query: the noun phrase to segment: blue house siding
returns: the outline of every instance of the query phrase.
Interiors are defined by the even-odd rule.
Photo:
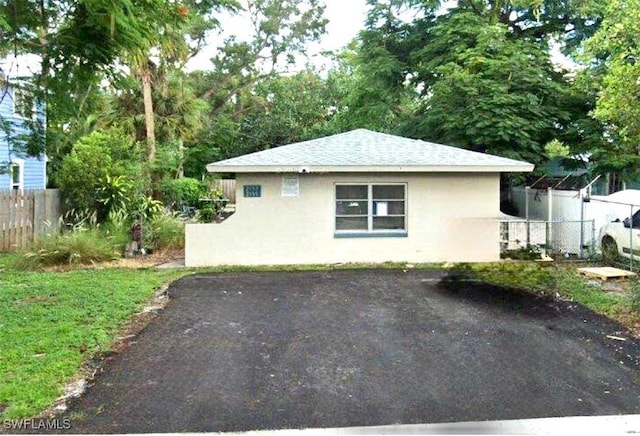
[[[7,171],[10,167],[11,162],[19,162],[22,166],[22,189],[46,189],[46,160],[44,156],[33,157],[14,149],[19,136],[30,133],[29,128],[24,119],[14,114],[14,103],[15,87],[10,84],[5,88],[0,88],[0,120],[9,124],[9,136],[13,141],[8,141],[7,134],[4,129],[0,129],[0,189],[10,189],[12,185],[11,175]],[[43,105],[37,104],[35,117],[44,125],[45,119],[45,113]]]

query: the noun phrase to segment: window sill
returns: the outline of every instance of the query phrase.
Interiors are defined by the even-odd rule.
[[[338,239],[343,238],[404,238],[408,237],[408,231],[380,231],[370,232],[360,231],[362,232],[354,231],[341,231],[339,232],[334,232],[334,238]]]

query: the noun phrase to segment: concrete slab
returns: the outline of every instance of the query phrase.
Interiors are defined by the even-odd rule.
[[[156,266],[156,268],[161,269],[185,268],[185,258],[161,264]]]
[[[502,435],[567,435],[575,434],[586,435],[617,435],[636,434],[640,432],[640,415],[612,415],[610,416],[573,417],[530,419],[494,421],[484,421],[432,424],[398,425],[340,428],[292,430],[270,430],[222,433],[214,433],[228,436],[282,436],[331,435],[485,435],[489,434]]]

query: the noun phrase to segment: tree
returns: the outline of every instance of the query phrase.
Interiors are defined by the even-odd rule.
[[[445,142],[478,150],[531,161],[535,163],[545,159],[544,145],[554,139],[563,140],[579,117],[571,110],[583,110],[585,106],[564,104],[571,91],[570,80],[550,60],[550,41],[561,41],[567,51],[597,27],[599,20],[588,14],[590,2],[569,2],[557,0],[468,0],[442,11],[442,2],[403,0],[381,1],[369,0],[371,7],[366,30],[360,33],[355,62],[361,73],[365,91],[361,104],[349,107],[349,112],[367,111],[378,120],[389,119],[388,130],[427,140]],[[403,8],[419,12],[413,20],[406,22],[400,17]]]
[[[195,139],[206,124],[205,119],[208,106],[204,100],[197,98],[185,75],[172,67],[169,71],[156,70],[154,77],[155,85],[152,89],[152,97],[154,104],[154,134],[159,142],[158,153],[161,158],[155,161],[154,168],[160,177],[175,177],[183,174],[184,144]],[[115,88],[109,96],[107,108],[99,119],[99,126],[120,125],[134,138],[139,142],[145,142],[147,127],[142,85],[138,78],[130,75],[119,79],[115,84]]]
[[[209,106],[207,116],[208,124],[196,140],[186,142],[187,150],[187,174],[198,177],[203,173],[205,164],[220,158],[233,156],[256,149],[264,144],[264,136],[252,127],[266,110],[264,96],[258,88],[272,79],[278,81],[277,77],[283,74],[291,74],[290,68],[299,57],[304,56],[306,44],[319,38],[325,31],[324,7],[319,0],[246,0],[244,11],[251,23],[251,33],[247,35],[233,35],[227,38],[212,61],[212,71],[191,73],[189,81],[197,96],[206,101]]]
[[[475,150],[537,162],[544,158],[544,145],[558,134],[558,126],[565,126],[570,117],[561,107],[568,86],[563,80],[563,74],[554,70],[549,58],[548,49],[543,43],[512,38],[506,26],[498,23],[490,25],[476,15],[461,11],[440,20],[430,31],[432,41],[420,53],[421,62],[416,77],[429,77],[423,83],[428,95],[423,91],[414,117],[404,130],[416,136],[467,147]]]
[[[329,78],[324,78],[314,70],[307,70],[293,75],[276,75],[261,80],[249,90],[237,96],[241,98],[242,116],[236,119],[234,111],[238,105],[229,105],[228,109],[212,120],[216,123],[212,128],[203,130],[202,135],[188,148],[186,173],[191,176],[198,177],[204,174],[206,164],[216,160],[227,158],[276,146],[309,139],[337,132],[335,119],[340,109],[342,97],[335,81]]]
[[[317,40],[325,31],[326,19],[323,18],[324,8],[318,0],[247,0],[245,10],[252,25],[252,34],[241,39],[237,34],[228,38],[215,57],[211,60],[213,68],[211,72],[204,73],[198,82],[201,87],[200,95],[211,103],[214,114],[221,113],[238,93],[248,90],[259,80],[278,74],[294,63],[298,55],[303,55],[308,42]]]
[[[140,8],[160,1],[139,2],[114,0],[64,0],[53,2],[33,0],[8,0],[0,5],[0,57],[27,53],[37,55],[40,59],[40,72],[31,79],[38,98],[50,107],[48,120],[54,125],[77,107],[86,102],[87,90],[93,89],[102,75],[124,51],[140,44],[151,36],[154,29],[144,26],[138,13]],[[28,150],[32,154],[40,154],[45,150],[44,135],[42,140]],[[56,138],[55,134],[46,139]]]
[[[155,131],[151,90],[155,64],[151,59],[152,53],[157,53],[162,62],[181,65],[202,46],[207,32],[219,25],[213,14],[221,10],[237,8],[235,0],[182,0],[178,2],[168,2],[164,0],[64,0],[53,2],[34,0],[9,0],[0,4],[0,55],[28,53],[39,55],[41,62],[41,72],[34,79],[34,85],[49,107],[49,122],[53,135],[48,135],[49,149],[68,149],[68,143],[60,147],[50,144],[57,138],[59,129],[68,129],[69,118],[80,113],[91,113],[92,96],[103,78],[116,76],[115,62],[129,66],[129,70],[139,77],[143,87],[146,138],[149,148],[148,156],[153,160],[155,153]],[[36,149],[30,150],[34,155],[44,151],[44,142]]]
[[[640,2],[636,0],[625,1],[621,0],[609,0],[607,6],[604,21],[596,34],[585,43],[586,50],[584,58],[588,63],[588,68],[581,74],[581,80],[589,82],[598,94],[593,116],[606,125],[606,142],[593,150],[593,159],[597,162],[599,170],[603,172],[611,171],[620,173],[627,178],[636,178],[640,173],[640,70],[640,65],[637,61],[640,57],[640,23],[637,18],[640,14]]]

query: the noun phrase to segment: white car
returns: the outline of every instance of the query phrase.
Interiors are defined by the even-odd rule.
[[[618,219],[603,226],[600,232],[600,240],[603,257],[610,260],[616,256],[621,256],[629,258],[633,255],[635,257],[640,256],[640,209],[633,214],[632,219],[628,217],[622,220]]]

